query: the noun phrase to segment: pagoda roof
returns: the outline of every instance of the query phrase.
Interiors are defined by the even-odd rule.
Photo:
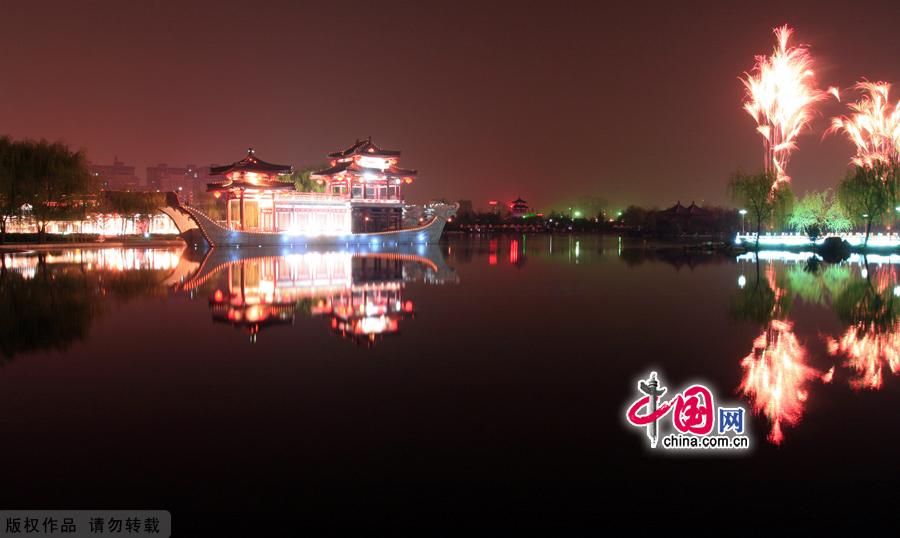
[[[378,146],[373,142],[371,136],[363,140],[357,139],[355,143],[343,151],[329,153],[327,157],[335,159],[341,159],[349,157],[353,155],[363,155],[393,157],[400,156],[401,151],[397,150],[390,150],[384,149]]]
[[[526,201],[520,198],[518,198],[512,202],[512,204],[519,205],[526,205],[527,203]]]
[[[210,167],[210,175],[226,175],[232,172],[253,172],[267,174],[290,174],[294,168],[290,165],[275,164],[266,162],[256,157],[253,148],[249,148],[247,156],[240,160],[228,165]]]
[[[660,212],[669,215],[698,216],[705,216],[710,214],[709,210],[699,207],[693,202],[688,206],[684,206],[678,201],[675,205]]]
[[[400,177],[415,176],[418,172],[413,169],[406,169],[395,166],[392,166],[383,170],[378,168],[369,168],[360,166],[353,161],[337,162],[335,165],[325,169],[310,173],[312,177],[325,177],[347,172],[360,175],[369,174],[383,174],[389,177]]]

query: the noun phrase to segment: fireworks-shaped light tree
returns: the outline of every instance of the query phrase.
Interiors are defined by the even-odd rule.
[[[814,103],[822,98],[822,93],[816,87],[811,55],[805,46],[791,46],[789,42],[793,31],[786,25],[774,29],[778,44],[770,56],[757,56],[754,68],[741,79],[746,91],[744,108],[757,122],[757,130],[764,138],[764,171],[776,177],[773,190],[791,179],[786,170],[790,155],[797,147],[796,139],[808,125],[812,117]]]
[[[844,132],[854,145],[856,152],[851,162],[859,167],[872,168],[881,165],[893,166],[900,162],[900,102],[892,104],[889,96],[890,84],[883,82],[873,82],[863,81],[856,84],[852,89],[862,94],[858,100],[848,104],[850,114],[833,118],[829,132]],[[839,91],[833,88],[829,92],[840,100]]]

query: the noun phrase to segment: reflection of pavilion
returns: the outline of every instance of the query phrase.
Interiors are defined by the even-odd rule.
[[[231,250],[220,254],[214,250],[201,264],[200,270],[180,288],[193,290],[223,273],[211,292],[209,301],[214,321],[230,324],[249,333],[252,340],[263,327],[284,324],[293,324],[297,314],[329,317],[332,330],[343,337],[370,343],[382,336],[399,332],[401,320],[412,315],[414,310],[413,302],[404,297],[405,282],[412,280],[431,282],[455,281],[455,274],[444,265],[443,258],[435,249],[426,256],[402,252],[308,252],[293,254],[239,257]]]

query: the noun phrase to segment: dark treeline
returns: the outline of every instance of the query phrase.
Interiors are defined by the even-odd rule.
[[[474,212],[460,214],[447,226],[447,230],[471,232],[475,233],[507,230],[556,233],[579,232],[611,233],[664,238],[675,238],[689,235],[722,236],[736,232],[741,226],[741,217],[737,210],[718,207],[683,206],[679,203],[674,207],[663,210],[632,205],[612,216],[602,212],[595,215],[581,216],[559,212],[553,212],[547,215],[536,214],[523,217],[503,216],[493,212]]]

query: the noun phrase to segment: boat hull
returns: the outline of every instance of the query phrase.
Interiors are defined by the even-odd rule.
[[[261,247],[305,245],[312,246],[320,245],[327,246],[383,244],[421,244],[438,243],[447,220],[455,214],[458,207],[455,203],[435,207],[435,215],[429,222],[417,227],[391,231],[368,233],[356,233],[337,235],[312,235],[281,232],[249,232],[227,229],[196,208],[178,203],[177,198],[168,197],[168,205],[160,210],[172,218],[176,226],[183,235],[196,234],[192,230],[198,230],[210,246]]]

